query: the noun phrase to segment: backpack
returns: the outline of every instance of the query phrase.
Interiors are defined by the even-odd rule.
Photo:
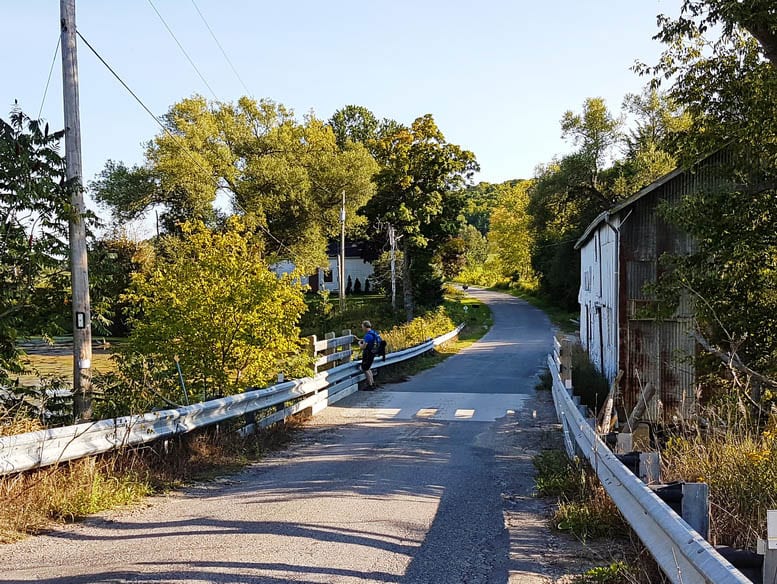
[[[374,337],[370,348],[369,349],[373,355],[382,357],[385,362],[387,344],[385,340],[382,340],[378,331],[372,330],[373,335]]]

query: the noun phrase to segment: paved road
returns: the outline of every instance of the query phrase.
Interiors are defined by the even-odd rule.
[[[407,382],[374,392],[359,392],[319,414],[292,447],[230,478],[151,500],[147,508],[108,513],[80,524],[57,528],[48,534],[0,548],[0,582],[31,581],[54,583],[115,582],[321,582],[470,583],[545,582],[541,565],[549,562],[547,546],[554,546],[542,519],[543,506],[531,497],[531,448],[538,448],[546,430],[532,434],[532,444],[527,444],[536,397],[532,385],[552,342],[550,325],[545,316],[522,301],[497,293],[474,291],[494,312],[494,328],[478,343]]]

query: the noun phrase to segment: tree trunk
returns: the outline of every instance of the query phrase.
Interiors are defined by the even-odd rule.
[[[413,319],[414,309],[413,286],[410,271],[411,262],[408,238],[405,238],[403,245],[403,285],[404,303],[407,321],[409,322]]]

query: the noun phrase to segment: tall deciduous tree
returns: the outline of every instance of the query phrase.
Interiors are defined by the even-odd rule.
[[[456,234],[460,227],[460,213],[464,205],[463,190],[478,167],[473,153],[447,141],[431,115],[427,114],[416,119],[410,127],[395,125],[386,126],[375,147],[377,159],[381,167],[375,178],[377,193],[365,208],[368,217],[391,223],[402,237],[404,302],[408,320],[412,319],[417,295],[421,299],[434,299],[440,285],[431,272],[432,257],[439,245]]]
[[[514,185],[503,185],[499,192],[498,202],[491,215],[490,224],[489,241],[494,247],[501,261],[501,266],[506,276],[523,285],[529,287],[533,284],[536,277],[532,264],[532,258],[531,254],[535,239],[531,222],[531,218],[528,213],[529,197],[528,189],[531,185],[531,181],[524,181]]]
[[[199,96],[176,103],[165,117],[167,132],[160,133],[147,148],[145,167],[130,169],[111,163],[93,186],[97,199],[111,206],[119,217],[134,217],[156,203],[165,206],[164,220],[168,231],[183,220],[193,219],[214,222],[213,203],[218,193],[226,196],[240,214],[251,215],[266,241],[267,251],[280,258],[290,259],[306,271],[324,264],[326,239],[339,230],[339,211],[343,190],[346,194],[348,228],[354,228],[359,220],[356,212],[375,192],[371,179],[377,167],[367,149],[360,143],[350,142],[340,147],[330,126],[310,114],[300,123],[287,108],[268,100],[255,101],[244,97],[236,103],[210,103]]]
[[[0,382],[7,378],[7,373],[21,371],[15,342],[18,335],[44,331],[56,322],[51,313],[66,305],[68,280],[65,271],[67,267],[62,258],[67,257],[66,234],[69,205],[69,184],[66,180],[64,160],[58,151],[63,132],[50,132],[48,126],[31,119],[18,109],[14,109],[8,122],[0,119]]]
[[[676,292],[680,288],[690,289],[697,299],[698,317],[710,342],[735,350],[747,364],[773,375],[777,372],[777,338],[774,334],[777,305],[777,251],[775,206],[777,197],[777,66],[775,48],[777,9],[772,1],[758,0],[743,2],[732,0],[684,0],[680,18],[660,17],[658,38],[666,47],[656,66],[637,65],[637,71],[652,76],[655,85],[670,80],[669,95],[692,116],[690,128],[680,143],[685,164],[724,147],[731,162],[718,169],[722,186],[695,193],[666,213],[696,238],[697,246],[691,257],[669,259],[677,269],[666,273],[662,289]]]

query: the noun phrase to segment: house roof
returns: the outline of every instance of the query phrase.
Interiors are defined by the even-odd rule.
[[[578,249],[587,241],[595,230],[601,223],[605,222],[612,216],[627,208],[644,197],[655,191],[662,186],[688,170],[689,169],[680,167],[670,172],[623,200],[619,202],[609,209],[603,212],[595,218],[576,242],[574,248]]]
[[[345,254],[346,258],[361,258],[363,245],[363,242],[357,241],[346,241],[345,246]],[[327,247],[327,256],[330,258],[334,258],[340,255],[340,241],[330,241]]]

